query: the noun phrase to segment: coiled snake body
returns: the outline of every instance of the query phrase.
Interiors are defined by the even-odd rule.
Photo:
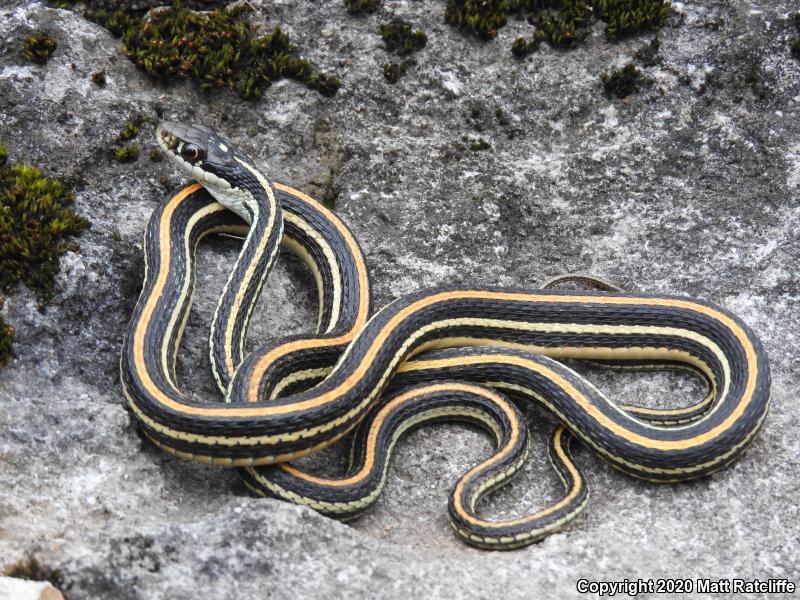
[[[146,276],[123,346],[120,372],[129,407],[146,435],[160,447],[184,458],[243,468],[244,481],[257,492],[272,494],[345,519],[361,512],[377,498],[395,440],[409,428],[431,420],[466,420],[489,430],[497,442],[495,454],[458,481],[450,501],[450,518],[458,535],[476,546],[503,549],[526,545],[563,526],[581,510],[587,498],[586,482],[569,457],[569,432],[616,467],[632,475],[659,481],[678,481],[706,475],[734,461],[755,436],[768,410],[770,387],[769,364],[759,341],[742,321],[713,304],[687,298],[604,292],[562,292],[542,289],[434,288],[403,296],[368,319],[370,299],[364,256],[350,230],[331,212],[296,190],[269,181],[230,141],[202,126],[165,122],[156,132],[160,146],[175,163],[199,181],[175,194],[155,211],[145,233]],[[214,376],[225,397],[225,403],[196,402],[180,389],[175,372],[175,358],[192,299],[194,249],[203,235],[220,231],[247,233],[243,248],[230,274],[211,324],[210,353]],[[479,497],[509,480],[520,469],[529,445],[520,413],[502,394],[542,405],[563,424],[550,439],[550,456],[565,485],[565,497],[543,511],[510,521],[489,521],[476,515]],[[267,343],[245,357],[244,342],[250,314],[281,242],[308,263],[319,289],[320,311],[316,334]],[[705,401],[683,409],[659,410],[618,406],[558,359],[565,358],[601,361],[629,366],[681,366],[702,375],[710,386]],[[285,463],[324,448],[356,429],[351,469],[340,479],[317,478]]]

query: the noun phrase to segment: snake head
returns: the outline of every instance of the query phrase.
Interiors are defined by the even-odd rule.
[[[194,178],[210,192],[215,199],[247,221],[251,221],[252,211],[247,208],[254,186],[265,185],[264,176],[255,169],[253,161],[226,138],[207,127],[199,124],[165,121],[157,127],[156,136],[157,142],[166,155],[183,171]]]

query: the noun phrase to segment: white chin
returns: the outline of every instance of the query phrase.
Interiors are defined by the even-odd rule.
[[[250,224],[252,220],[251,214],[246,210],[245,206],[246,200],[249,196],[249,194],[237,188],[222,189],[211,185],[205,184],[204,186],[213,197],[224,206],[242,218],[246,222]]]

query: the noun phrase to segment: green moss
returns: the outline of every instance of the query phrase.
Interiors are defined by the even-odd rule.
[[[98,86],[103,88],[106,84],[106,73],[104,69],[96,72],[91,75],[92,82]]]
[[[600,77],[605,91],[608,95],[620,98],[624,98],[637,91],[646,80],[638,69],[631,63],[630,63],[621,68],[604,73]]]
[[[139,132],[139,127],[133,122],[128,122],[118,136],[121,141],[126,141],[131,139],[136,136]]]
[[[607,23],[605,34],[611,38],[618,38],[645,30],[657,28],[663,24],[669,13],[671,3],[660,0],[597,0],[595,11],[599,18]]]
[[[229,9],[222,8],[209,12],[196,12],[177,2],[166,8],[150,12],[146,21],[141,11],[119,8],[125,4],[111,0],[96,0],[90,4],[85,16],[122,38],[123,53],[138,67],[154,78],[168,82],[178,79],[189,79],[199,84],[201,88],[230,88],[246,99],[259,98],[272,83],[284,77],[296,79],[325,96],[332,96],[339,90],[340,82],[336,77],[315,72],[311,64],[298,56],[288,37],[278,26],[268,35],[258,35],[256,26],[246,19],[247,3]]]
[[[397,83],[402,76],[407,72],[410,66],[416,64],[412,58],[398,63],[386,63],[382,65],[382,69],[383,75],[387,82],[391,84]]]
[[[150,160],[153,162],[159,162],[163,161],[164,155],[158,150],[155,149],[150,151],[148,155]]]
[[[1,574],[5,576],[34,581],[48,581],[57,588],[64,587],[64,578],[61,571],[47,566],[40,563],[35,557],[28,555]]]
[[[448,0],[445,11],[445,22],[454,26],[464,32],[481,39],[487,40],[495,37],[498,29],[506,25],[508,14],[513,11],[513,2],[509,0]]]
[[[585,38],[592,18],[592,6],[581,0],[572,1],[564,0],[562,10],[558,12],[540,11],[535,14],[529,14],[528,21],[535,25],[537,29],[534,34],[534,42],[540,43],[544,40],[553,47],[564,48],[569,47]]]
[[[134,162],[138,159],[139,153],[139,148],[137,144],[129,144],[116,148],[115,153],[116,160],[122,163],[127,163]]]
[[[73,212],[70,207],[75,198],[58,180],[46,178],[38,169],[26,164],[12,164],[0,168],[0,288],[7,291],[20,281],[45,300],[51,293],[59,267],[59,258],[68,250],[77,250],[77,245],[69,240],[88,226],[88,222]]]
[[[511,47],[511,51],[517,58],[522,58],[538,50],[542,40],[534,38],[529,41],[522,37],[519,37],[514,40]]]
[[[396,20],[390,23],[380,25],[380,32],[386,47],[386,51],[402,56],[409,55],[422,49],[427,43],[427,35],[421,30],[414,31],[410,24],[402,20]]]
[[[45,64],[53,53],[57,47],[57,41],[44,32],[37,32],[25,38],[25,44],[24,57],[38,64]]]
[[[517,57],[522,57],[536,50],[544,40],[554,47],[568,47],[584,40],[593,21],[600,20],[606,22],[606,34],[613,39],[648,29],[660,27],[669,12],[670,2],[662,0],[530,0],[448,0],[445,12],[445,21],[466,33],[485,40],[494,38],[501,27],[505,26],[510,15],[527,15],[527,20],[537,28],[529,41],[518,37],[512,45],[512,51]]]
[[[382,0],[344,0],[345,7],[348,13],[355,15],[364,14],[368,14],[376,12],[381,5]]]

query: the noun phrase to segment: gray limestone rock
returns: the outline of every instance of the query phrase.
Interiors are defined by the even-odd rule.
[[[92,222],[77,251],[64,256],[56,299],[41,313],[33,296],[21,286],[8,296],[3,315],[17,330],[13,359],[0,373],[0,571],[29,554],[63,573],[68,599],[134,599],[351,597],[498,598],[579,597],[576,580],[684,578],[796,578],[800,545],[798,400],[800,327],[800,62],[789,55],[790,13],[798,8],[789,0],[674,2],[657,57],[640,67],[654,83],[624,101],[605,97],[598,75],[629,60],[654,37],[652,33],[610,43],[597,25],[585,43],[570,52],[543,48],[522,62],[508,52],[511,41],[531,28],[515,19],[489,44],[467,38],[443,23],[444,1],[387,1],[377,15],[350,18],[339,1],[253,0],[257,22],[282,25],[313,65],[343,78],[340,93],[329,100],[293,81],[279,81],[257,102],[245,102],[227,91],[202,92],[189,83],[156,84],[128,62],[110,33],[71,12],[28,0],[10,0],[0,6],[0,138],[15,160],[30,162],[70,183],[77,194],[76,210]],[[593,486],[590,507],[569,529],[520,552],[490,553],[467,548],[453,537],[446,518],[446,495],[454,480],[491,449],[486,436],[457,425],[420,429],[401,444],[383,496],[370,513],[348,526],[279,501],[251,498],[233,471],[175,460],[141,439],[125,408],[117,372],[121,339],[142,282],[142,228],[164,192],[158,177],[181,181],[167,163],[151,163],[152,125],[141,134],[142,156],[133,165],[114,162],[111,150],[119,130],[137,113],[155,120],[158,105],[166,118],[200,121],[227,133],[273,177],[318,196],[331,186],[340,190],[337,209],[364,245],[379,305],[422,286],[451,283],[530,285],[553,273],[594,272],[639,291],[691,295],[716,302],[738,314],[760,334],[772,359],[774,403],[761,433],[739,463],[705,480],[670,487],[632,480],[582,449],[577,455]],[[221,238],[202,245],[195,307],[179,357],[180,375],[206,397],[214,394],[204,333],[238,242]],[[250,342],[312,329],[315,308],[312,279],[296,261],[280,259],[253,323]],[[537,451],[522,477],[487,502],[486,515],[511,516],[545,505],[560,489],[543,456],[548,417],[529,411]],[[653,405],[678,405],[703,392],[693,381],[673,374],[612,374],[591,370],[586,374],[614,399]],[[376,29],[396,15],[427,31],[429,42],[405,77],[392,87],[380,75],[387,56]],[[20,58],[23,37],[45,27],[59,42],[48,64],[36,66]],[[92,72],[107,71],[105,88],[91,83]],[[329,469],[335,455],[317,461]],[[491,148],[470,148],[479,139]]]

